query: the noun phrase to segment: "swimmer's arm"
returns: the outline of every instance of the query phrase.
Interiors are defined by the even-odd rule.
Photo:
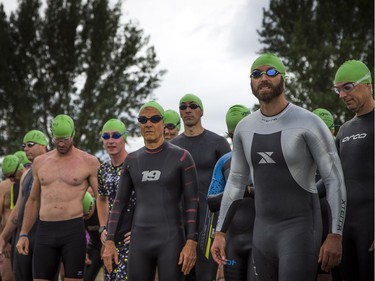
[[[3,238],[5,242],[9,242],[10,238],[11,238],[14,231],[16,230],[18,222],[18,215],[21,204],[22,198],[22,192],[23,176],[21,179],[19,192],[16,204],[13,210],[12,210],[1,234],[2,240]]]
[[[96,198],[98,197],[98,169],[100,165],[100,164],[97,158],[93,156],[88,160],[89,162],[90,173],[88,179],[89,187],[90,185],[93,191],[95,199]]]
[[[22,226],[20,234],[28,234],[28,233],[34,224],[37,219],[39,213],[41,197],[41,186],[39,178],[37,172],[38,171],[36,163],[33,164],[34,167],[33,170],[33,182],[31,190],[30,195],[27,201],[24,213],[24,217]]]
[[[96,203],[97,207],[97,212],[100,226],[106,226],[109,215],[109,208],[108,197],[106,196],[99,195],[98,194]]]

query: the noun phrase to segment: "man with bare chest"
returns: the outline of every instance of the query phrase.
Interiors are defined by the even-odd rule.
[[[38,215],[40,220],[35,242],[34,255],[39,259],[34,259],[33,264],[34,280],[52,280],[62,258],[66,280],[82,280],[85,258],[85,250],[86,244],[83,218],[82,201],[88,186],[92,187],[95,196],[97,196],[97,170],[100,162],[93,156],[73,146],[73,138],[75,133],[73,120],[68,115],[58,115],[53,119],[51,127],[55,149],[36,158],[33,163],[33,175],[34,179],[30,196],[26,204],[24,219],[18,241],[17,248],[20,254],[28,255],[29,249],[28,232],[36,220]]]

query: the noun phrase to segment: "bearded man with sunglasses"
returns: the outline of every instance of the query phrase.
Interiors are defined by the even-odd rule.
[[[193,94],[186,94],[180,99],[179,104],[180,115],[184,125],[184,132],[170,142],[189,151],[193,158],[197,168],[199,183],[199,241],[198,258],[197,263],[193,271],[187,276],[186,280],[211,281],[216,279],[216,275],[223,276],[221,266],[218,273],[218,267],[212,258],[210,251],[212,237],[216,225],[217,215],[210,212],[207,203],[207,195],[216,162],[225,154],[231,151],[229,143],[224,137],[217,134],[204,128],[202,124],[202,117],[204,113],[204,109],[201,99],[197,96]]]
[[[194,265],[196,260],[198,195],[197,190],[197,175],[193,159],[187,151],[164,141],[163,135],[164,125],[164,109],[153,100],[144,104],[140,109],[138,119],[145,146],[137,151],[129,153],[122,168],[118,191],[108,222],[108,232],[103,255],[104,264],[110,273],[113,269],[113,260],[118,263],[118,255],[115,245],[115,235],[119,226],[122,211],[128,204],[134,191],[137,199],[132,225],[132,230],[128,264],[128,279],[132,281],[153,281],[157,267],[160,281],[182,281]]]
[[[99,232],[101,236],[101,240],[104,246],[106,240],[108,219],[109,213],[112,209],[117,192],[121,172],[121,168],[128,154],[125,147],[127,134],[125,125],[120,119],[109,119],[103,126],[101,133],[101,137],[104,147],[110,158],[108,161],[102,163],[98,171],[98,192],[99,194],[97,202],[98,215],[100,224]],[[136,203],[134,191],[126,208],[123,209],[118,229],[115,236],[115,242],[119,257],[117,263],[112,263],[113,271],[109,273],[105,267],[104,280],[106,281],[127,280],[127,263],[129,251],[129,245],[130,231],[135,204]]]
[[[336,137],[336,143],[343,168],[348,200],[348,206],[343,237],[343,258],[340,267],[340,271],[344,280],[349,281],[359,280],[364,281],[374,280],[374,103],[371,73],[368,67],[362,62],[358,60],[348,60],[339,67],[335,75],[334,86],[336,92],[349,110],[355,113],[354,117],[341,126]]]
[[[346,207],[346,194],[341,163],[331,133],[323,121],[317,116],[309,111],[288,102],[285,95],[285,67],[279,58],[272,54],[266,53],[257,58],[251,66],[251,86],[253,93],[259,100],[260,108],[237,125],[233,142],[233,152],[230,173],[221,203],[219,225],[220,229],[232,203],[242,198],[249,176],[253,179],[255,194],[255,217],[253,237],[253,257],[255,274],[259,280],[266,281],[274,280],[287,281],[299,280],[314,281],[316,277],[317,263],[321,262],[321,269],[328,271],[340,263],[342,250],[341,245]],[[315,178],[317,168],[326,187],[332,218],[330,232],[321,247],[322,227],[319,198]],[[226,261],[223,239],[215,240],[212,250],[215,260],[223,265]],[[221,231],[215,235],[226,236]]]
[[[62,114],[53,118],[51,128],[55,149],[37,157],[33,162],[33,182],[31,192],[25,207],[24,218],[17,246],[19,253],[23,255],[29,255],[30,249],[28,234],[39,217],[39,223],[36,235],[34,250],[34,257],[39,257],[33,259],[33,279],[52,280],[59,266],[61,258],[63,262],[65,279],[82,281],[86,254],[86,238],[83,217],[83,210],[82,201],[89,185],[97,197],[97,171],[99,167],[99,162],[97,158],[75,147],[73,143],[75,132],[74,122],[70,116]]]
[[[11,219],[11,213],[17,203],[16,201],[18,198],[21,177],[25,170],[22,164],[16,155],[8,155],[4,157],[2,164],[2,172],[5,177],[4,181],[0,183],[0,218],[1,216],[0,230],[4,229],[6,225]],[[13,257],[12,249],[14,246],[15,241],[13,239],[11,245],[7,243],[2,245],[4,251],[1,251],[0,262],[0,270],[1,276],[4,281],[8,280],[12,280],[12,271],[11,260]],[[9,241],[13,234],[12,232],[7,242]]]

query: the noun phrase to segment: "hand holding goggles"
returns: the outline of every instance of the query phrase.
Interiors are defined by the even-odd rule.
[[[164,117],[157,115],[155,115],[148,118],[144,116],[140,116],[137,118],[139,123],[144,124],[146,124],[148,120],[149,121],[150,121],[155,124],[160,122],[163,118]]]
[[[118,132],[114,132],[113,134],[112,132],[112,135],[108,133],[103,133],[101,137],[105,140],[109,140],[110,138],[117,139],[121,138],[124,135]]]
[[[283,74],[281,73],[279,73],[275,68],[271,68],[265,71],[261,71],[257,69],[256,69],[251,73],[250,77],[254,79],[258,79],[259,78],[264,74],[265,74],[269,77],[275,77],[279,74]]]

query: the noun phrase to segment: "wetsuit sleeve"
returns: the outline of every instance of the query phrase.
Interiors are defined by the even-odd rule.
[[[222,156],[217,162],[214,169],[213,175],[210,186],[209,187],[207,199],[208,206],[210,211],[213,212],[218,212],[220,208],[220,204],[222,199],[223,194],[226,180],[222,169],[225,162],[225,156]]]
[[[334,141],[328,130],[324,127],[319,130],[306,138],[311,152],[316,163],[321,177],[326,188],[326,197],[329,204],[332,216],[332,223],[331,228],[333,233],[342,235],[343,228],[346,210],[346,191],[341,163],[337,151]],[[324,124],[320,125],[324,126]]]
[[[107,234],[107,240],[115,240],[115,233],[118,228],[118,226],[122,211],[126,206],[130,199],[132,192],[134,188],[133,185],[128,168],[129,167],[126,161],[125,161],[121,170],[121,174],[118,187],[116,196],[113,205],[112,209],[109,216]]]
[[[250,174],[250,170],[246,158],[242,143],[242,137],[241,133],[235,133],[233,141],[233,150],[231,162],[231,167],[229,177],[224,190],[224,193],[220,208],[220,212],[217,227],[218,231],[222,231],[223,222],[227,215],[230,207],[234,201],[242,199],[244,195],[245,189],[248,183]]]
[[[185,216],[185,223],[187,239],[189,239],[197,241],[198,237],[198,208],[199,204],[198,193],[198,178],[195,164],[191,156],[188,151],[184,151],[183,155],[181,159],[183,163],[184,170],[182,174],[183,184],[184,208]]]

